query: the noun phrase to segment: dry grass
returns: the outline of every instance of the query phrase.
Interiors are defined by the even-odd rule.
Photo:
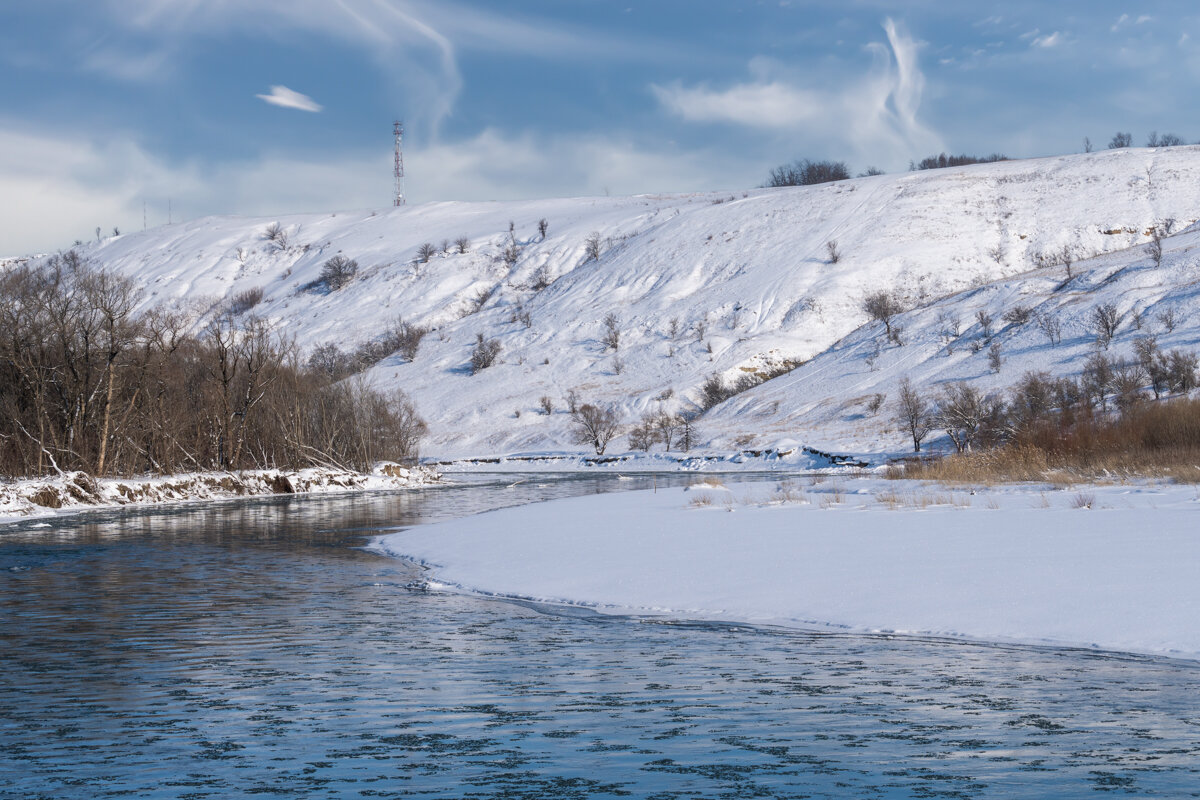
[[[1090,493],[1078,493],[1071,499],[1071,507],[1079,509],[1090,509],[1094,507],[1095,501],[1095,496]]]
[[[997,448],[931,460],[912,460],[885,472],[888,478],[906,478],[986,485],[1014,481],[1049,482],[1062,489],[1081,482],[1118,481],[1133,478],[1160,478],[1182,483],[1200,483],[1200,400],[1179,399],[1169,402],[1142,405],[1117,419],[1079,418],[1060,428],[1045,427],[1022,434],[1015,441]]]

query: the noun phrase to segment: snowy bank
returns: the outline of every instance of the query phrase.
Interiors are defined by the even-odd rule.
[[[312,468],[293,471],[267,470],[196,473],[155,477],[95,479],[82,472],[74,472],[55,477],[0,482],[0,525],[11,521],[105,507],[152,505],[201,500],[214,500],[285,494],[324,493],[411,488],[437,482],[440,474],[429,467],[407,467],[385,462],[368,474],[325,468]]]
[[[1200,658],[1200,507],[1195,488],[1163,485],[1101,486],[1055,490],[1049,487],[1009,486],[974,491],[887,480],[819,480],[721,485],[710,482],[683,489],[599,495],[502,510],[470,518],[409,529],[376,539],[373,548],[429,566],[431,587],[590,606],[607,613],[637,613],[867,632],[894,632],[1000,641],[1072,645]]]

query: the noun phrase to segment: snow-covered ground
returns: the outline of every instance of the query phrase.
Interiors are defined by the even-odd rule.
[[[426,565],[431,588],[581,605],[606,613],[631,613],[845,631],[920,634],[997,641],[1065,645],[1200,658],[1200,539],[1195,522],[1200,506],[1195,488],[1146,484],[1068,487],[947,488],[907,481],[796,478],[782,482],[721,484],[711,477],[688,488],[599,495],[507,509],[459,520],[413,528],[375,539],[374,549]]]
[[[217,500],[281,494],[316,494],[412,488],[437,482],[441,475],[427,467],[406,467],[384,462],[369,474],[322,468],[312,468],[295,471],[267,470],[197,473],[155,477],[94,479],[79,471],[55,477],[0,481],[0,524],[33,518],[54,516],[107,507],[144,506],[205,500]]]
[[[376,212],[297,215],[275,219],[207,218],[108,239],[83,248],[98,263],[133,276],[146,288],[146,304],[165,302],[209,310],[250,289],[261,288],[265,297],[255,309],[307,349],[327,341],[347,347],[380,335],[396,317],[431,328],[412,364],[392,355],[370,371],[372,382],[407,389],[432,429],[423,452],[438,458],[536,451],[581,452],[571,439],[566,397],[573,389],[584,402],[614,404],[628,423],[650,410],[692,410],[707,376],[773,372],[794,361],[810,363],[713,409],[698,424],[702,445],[721,450],[788,448],[797,441],[834,452],[897,453],[908,445],[883,414],[867,410],[877,394],[893,399],[897,378],[908,373],[918,384],[961,378],[989,386],[1011,383],[1027,368],[1072,373],[1093,344],[1086,322],[1092,306],[1106,301],[1146,312],[1149,326],[1162,311],[1174,309],[1179,325],[1160,344],[1188,348],[1200,340],[1198,236],[1188,228],[1200,215],[1200,147],[1131,149],[864,178],[819,186],[704,194],[562,199],[500,203],[437,203]],[[912,311],[902,319],[905,345],[874,348],[882,337],[860,308],[864,295],[879,288],[895,290]],[[1061,317],[1062,344],[1049,347],[1034,323],[1009,327],[1000,317],[1018,301]],[[1005,364],[998,376],[989,371],[986,349],[971,353],[976,309],[995,316]],[[337,253],[356,260],[360,269],[351,284],[335,292],[312,286],[325,262]],[[500,342],[500,363],[472,375],[466,365],[478,334]],[[1175,222],[1162,267],[1148,267],[1148,230],[1169,219]],[[1034,268],[1038,255],[1059,253],[1065,245],[1077,252],[1076,279],[1063,286],[1064,267]],[[945,315],[957,317],[962,333],[952,355],[945,353]],[[604,318],[611,313],[619,323],[617,351],[603,345]],[[449,249],[420,264],[416,252],[426,241]],[[1123,355],[1133,332],[1127,318],[1113,347]],[[284,247],[263,235],[277,221],[288,236]],[[600,258],[588,259],[585,246],[592,233],[601,237]],[[831,264],[826,243],[836,240],[841,258]],[[452,244],[460,236],[471,242],[463,255]],[[543,217],[549,225],[544,240],[536,230]],[[505,261],[504,251],[516,244],[515,260]],[[623,435],[609,450],[629,448]]]

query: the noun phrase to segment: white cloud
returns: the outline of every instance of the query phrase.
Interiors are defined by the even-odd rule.
[[[1054,33],[1044,36],[1040,36],[1034,39],[1031,43],[1031,47],[1047,48],[1052,48],[1061,43],[1062,39],[1060,32],[1056,31]]]
[[[857,156],[873,164],[889,160],[893,166],[906,163],[913,153],[941,149],[940,139],[919,121],[918,114],[925,82],[916,57],[921,45],[902,32],[890,18],[884,25],[890,47],[877,43],[869,47],[875,58],[874,68],[864,77],[846,86],[816,89],[796,85],[783,80],[766,81],[762,76],[756,82],[741,84],[719,91],[703,86],[687,88],[679,84],[649,87],[664,109],[688,121],[728,123],[780,132],[792,132],[844,148],[847,140]]]
[[[0,119],[0,236],[5,256],[54,251],[93,236],[97,225],[107,234],[115,226],[127,232],[141,229],[145,202],[151,227],[166,223],[169,198],[175,222],[211,214],[274,215],[390,206],[392,197],[391,152],[321,154],[318,158],[273,153],[256,160],[221,164],[171,163],[155,156],[120,132],[105,140],[93,140],[76,133],[21,129]],[[507,135],[487,129],[470,140],[438,143],[406,152],[409,201],[513,199],[739,188],[759,182],[760,160],[738,154],[679,151],[669,145],[652,145],[615,137]]]
[[[320,112],[323,107],[308,96],[281,85],[272,85],[270,89],[270,94],[257,94],[256,96],[269,104],[281,107],[309,112]]]
[[[1127,23],[1128,23],[1130,18],[1128,14],[1122,14],[1111,27],[1111,32],[1116,32]]]

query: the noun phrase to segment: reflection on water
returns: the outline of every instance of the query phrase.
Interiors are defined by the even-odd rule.
[[[233,797],[268,794],[296,797],[963,797],[1200,796],[1200,669],[1189,663],[1063,650],[803,633],[549,613],[516,604],[405,590],[413,575],[405,565],[352,548],[381,527],[412,524],[545,497],[629,487],[608,477],[585,481],[542,476],[507,489],[516,478],[474,478],[471,486],[344,498],[293,499],[66,521],[57,530],[4,530],[0,544],[0,797]]]

